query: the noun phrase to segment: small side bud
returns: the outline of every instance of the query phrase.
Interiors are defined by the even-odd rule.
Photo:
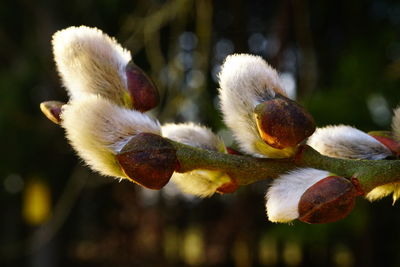
[[[397,141],[395,139],[391,131],[373,131],[367,133],[370,135],[389,149],[394,155],[399,156],[400,156],[400,143]]]
[[[141,68],[140,68],[130,60],[125,69],[127,80],[127,88],[132,99],[133,103],[133,108],[139,111],[144,112],[149,110],[157,106],[159,102],[159,94],[157,89],[154,84]]]
[[[60,124],[61,122],[61,117],[60,117],[62,110],[62,106],[66,105],[65,104],[64,102],[56,101],[45,101],[47,102],[43,102],[40,104],[40,108],[44,115],[50,120],[56,124]]]
[[[256,106],[254,113],[259,133],[262,139],[269,145],[278,149],[282,149],[295,146],[311,135],[315,130],[315,123],[311,115],[302,107],[294,101],[278,94],[275,98],[266,101]]]
[[[223,194],[234,193],[239,187],[239,186],[236,180],[232,178],[230,179],[232,180],[224,184],[218,188],[217,188],[216,192],[221,193],[219,194]]]
[[[306,190],[302,196],[298,205],[299,215],[299,220],[307,223],[314,224],[334,222],[344,218],[351,212],[355,204],[355,199],[359,194],[356,188],[348,179],[337,176],[330,176],[319,181]]]
[[[145,187],[158,190],[167,184],[175,170],[179,165],[176,155],[176,151],[172,144],[167,140],[158,135],[149,133],[140,133],[130,139],[129,141],[116,156],[119,163],[124,173],[135,182]]]
[[[242,153],[230,147],[226,147],[227,152],[228,154],[239,155],[243,155]]]

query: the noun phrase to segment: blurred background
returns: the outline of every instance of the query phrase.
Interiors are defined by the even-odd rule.
[[[209,126],[224,138],[227,144],[234,146],[231,136],[223,124],[218,109],[216,76],[225,57],[230,54],[243,52],[260,55],[278,69],[289,93],[311,111],[319,126],[344,123],[366,130],[389,129],[392,111],[400,101],[400,5],[396,0],[349,0],[326,1],[286,0],[277,1],[203,0],[141,0],[133,1],[111,0],[32,1],[22,0],[2,0],[0,4],[0,132],[3,150],[0,162],[0,266],[28,266],[37,267],[60,266],[336,266],[400,266],[399,204],[393,205],[389,198],[371,204],[361,198],[351,216],[339,222],[323,225],[309,225],[298,222],[288,225],[273,224],[267,221],[264,208],[264,195],[267,184],[262,182],[242,188],[232,195],[217,195],[207,199],[200,199],[181,194],[171,185],[160,191],[145,190],[132,183],[102,177],[90,171],[76,156],[67,142],[62,129],[45,118],[39,110],[39,103],[48,100],[67,101],[67,95],[61,84],[53,62],[50,42],[53,32],[72,25],[86,25],[100,28],[131,50],[136,63],[144,69],[158,85],[163,101],[153,113],[162,122],[195,121]]]

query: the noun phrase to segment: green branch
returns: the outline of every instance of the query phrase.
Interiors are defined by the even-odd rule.
[[[348,178],[355,178],[359,181],[361,188],[365,193],[380,185],[396,182],[400,182],[400,160],[377,160],[343,159],[327,157],[322,155],[307,145],[299,155],[296,165],[303,167],[310,167],[327,170],[340,176]]]
[[[293,159],[272,159],[256,158],[248,156],[225,154],[213,151],[198,148],[171,141],[177,152],[177,157],[180,164],[179,172],[185,172],[196,169],[220,170],[226,172],[233,178],[235,178],[240,185],[247,185],[262,180],[275,178],[281,174],[295,168]]]
[[[349,179],[354,178],[358,179],[362,190],[368,192],[377,186],[384,184],[400,181],[400,160],[361,160],[343,159],[328,157],[322,155],[312,148],[308,146],[301,147],[295,157],[286,159],[273,159],[257,158],[246,156],[226,154],[197,148],[171,141],[177,152],[177,156],[180,164],[179,172],[185,172],[196,169],[201,169],[220,170],[226,172],[232,177],[236,179],[239,185],[247,185],[261,180],[277,178],[280,175],[296,168],[303,167],[307,167],[326,170]]]

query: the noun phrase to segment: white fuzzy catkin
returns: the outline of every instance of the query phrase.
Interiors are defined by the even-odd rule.
[[[88,94],[98,94],[114,102],[119,105],[129,107],[131,104],[126,85],[125,67],[131,59],[130,53],[119,45],[115,40],[102,32],[101,30],[84,26],[72,27],[54,33],[52,41],[54,58],[59,73],[71,99],[76,99]]]
[[[214,151],[226,152],[225,146],[222,140],[209,129],[209,128],[191,123],[184,123],[180,124],[167,124],[162,126],[162,136],[181,143],[195,147],[197,147]],[[186,193],[203,197],[208,197],[215,193],[218,188],[224,184],[232,180],[224,172],[198,169],[189,172],[181,173],[175,172],[171,179],[178,187],[182,191]]]
[[[119,177],[125,177],[116,160],[115,156],[129,140],[133,136],[139,133],[144,132],[160,134],[160,124],[146,115],[134,110],[123,108],[99,96],[90,95],[81,99],[76,99],[63,106],[61,117],[62,117],[62,126],[66,131],[66,135],[71,144],[81,158],[94,170],[104,175]]]
[[[322,128],[318,128],[312,136],[308,139],[308,144],[320,153],[332,157],[354,159],[362,159],[377,160],[385,158],[393,154],[388,148],[371,136],[353,127],[342,125],[338,125],[336,126],[329,126]]]
[[[223,114],[225,123],[229,127],[242,150],[255,156],[277,158],[288,157],[293,153],[292,149],[278,150],[266,144],[262,139],[259,134],[253,112],[255,107],[259,104],[274,97],[277,93],[286,96],[277,72],[260,57],[246,54],[235,54],[227,57],[223,65],[219,74],[219,93],[221,109]]]
[[[309,168],[299,169],[280,176],[272,182],[272,184],[268,190],[266,196],[266,208],[268,219],[272,222],[286,223],[296,219],[299,217],[298,206],[300,200],[305,191],[314,184],[326,177],[330,176],[329,172],[321,170]]]

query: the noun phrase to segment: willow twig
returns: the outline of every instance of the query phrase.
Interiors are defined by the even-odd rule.
[[[197,169],[219,170],[227,173],[238,182],[239,185],[247,185],[258,181],[277,178],[280,175],[294,169],[307,167],[320,169],[329,171],[337,175],[350,179],[357,179],[360,185],[360,189],[367,193],[379,185],[396,182],[400,182],[400,160],[360,160],[333,158],[322,155],[312,148],[308,146],[302,146],[294,157],[286,159],[274,159],[258,158],[247,156],[226,154],[197,148],[171,141],[177,151],[177,155],[180,165],[179,172],[185,172]]]

